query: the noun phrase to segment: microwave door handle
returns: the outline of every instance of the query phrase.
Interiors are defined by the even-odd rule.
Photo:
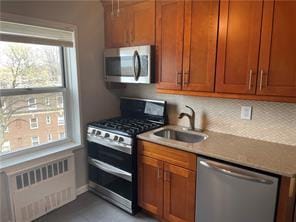
[[[137,81],[140,75],[141,69],[141,65],[140,56],[137,50],[134,51],[133,60],[134,76],[135,80]],[[136,69],[136,65],[137,63],[137,67]]]

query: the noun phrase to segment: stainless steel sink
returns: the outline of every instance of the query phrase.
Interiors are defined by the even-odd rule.
[[[181,131],[170,129],[162,129],[162,130],[155,132],[154,133],[155,136],[157,136],[168,139],[173,140],[189,143],[196,143],[201,142],[206,139],[207,139],[208,136],[205,134],[194,132],[191,133],[187,131]]]

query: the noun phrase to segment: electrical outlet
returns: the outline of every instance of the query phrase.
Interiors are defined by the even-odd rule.
[[[246,120],[251,120],[252,118],[252,106],[241,106],[241,119]]]

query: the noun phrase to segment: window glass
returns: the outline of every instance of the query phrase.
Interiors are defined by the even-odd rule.
[[[32,147],[33,146],[39,145],[39,137],[38,136],[34,136],[31,138],[32,143]]]
[[[37,129],[38,127],[38,118],[36,117],[32,118],[30,118],[30,129]]]
[[[28,101],[28,110],[36,110],[37,108],[37,102],[36,98],[29,98]]]
[[[56,92],[54,93],[46,93],[30,95],[6,96],[0,96],[1,104],[6,104],[6,107],[0,108],[0,144],[1,152],[5,152],[7,145],[3,148],[2,144],[6,141],[10,141],[10,152],[32,147],[33,144],[37,144],[37,142],[32,143],[31,138],[39,137],[39,141],[38,144],[43,144],[66,138],[66,129],[64,123],[64,108],[57,107],[57,98],[64,95],[62,92]],[[28,99],[33,97],[39,102],[36,110],[28,110]],[[45,98],[50,98],[52,102],[50,106],[45,105]],[[64,136],[60,137],[60,132],[64,132]],[[50,141],[48,134],[51,134],[52,139]],[[8,127],[9,131],[5,131]]]
[[[9,152],[10,150],[10,141],[4,141],[2,144],[2,152]]]
[[[66,133],[62,132],[60,133],[59,134],[59,138],[61,139],[65,138],[65,134]]]
[[[46,124],[51,124],[51,115],[46,115]]]
[[[58,125],[60,126],[64,125],[64,117],[63,113],[59,113],[61,114],[58,114]]]
[[[63,86],[62,58],[61,47],[57,46],[50,46],[33,44],[8,42],[0,41],[0,89],[30,88],[59,87]]]

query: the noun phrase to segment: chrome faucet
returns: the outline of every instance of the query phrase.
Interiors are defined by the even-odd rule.
[[[189,130],[195,130],[195,111],[190,107],[186,105],[185,107],[191,110],[191,115],[187,113],[183,113],[183,112],[179,114],[178,118],[181,119],[185,116],[188,117],[190,124]]]

